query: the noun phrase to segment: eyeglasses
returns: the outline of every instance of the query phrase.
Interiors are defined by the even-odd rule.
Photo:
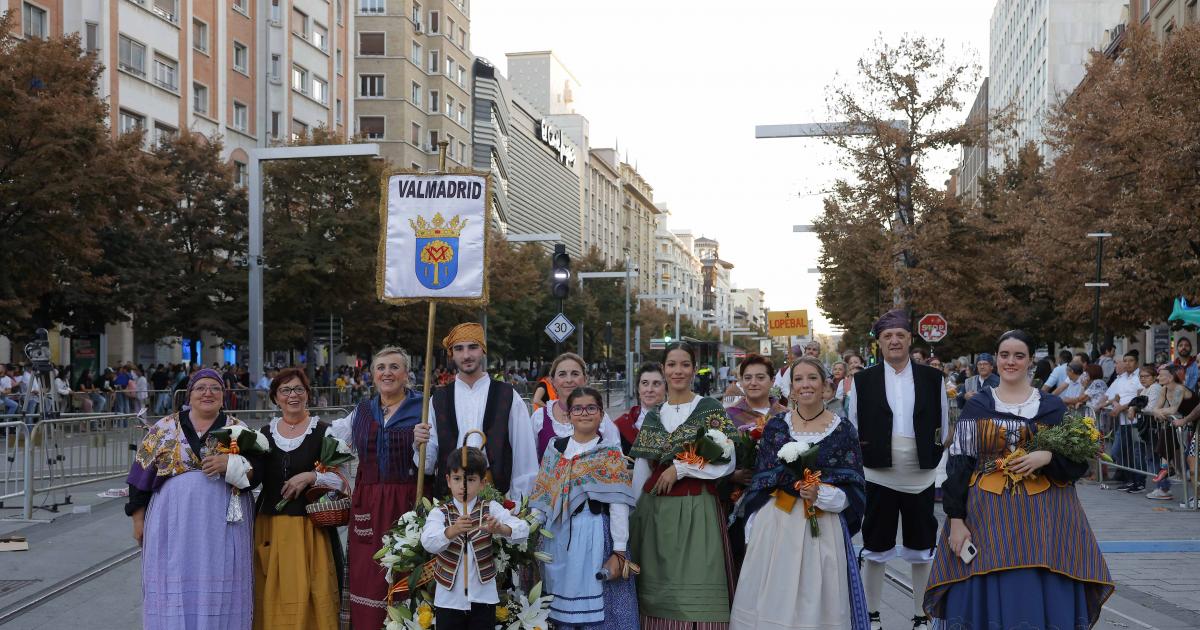
[[[224,392],[223,387],[219,386],[199,386],[193,388],[192,392],[197,392],[203,394],[220,394]]]
[[[304,394],[308,391],[302,386],[294,386],[292,387],[285,387],[277,389],[277,393],[285,397],[290,397],[294,395],[299,395]]]
[[[601,407],[596,404],[591,404],[587,405],[573,405],[569,410],[571,415],[581,416],[587,414],[595,414],[601,412]]]

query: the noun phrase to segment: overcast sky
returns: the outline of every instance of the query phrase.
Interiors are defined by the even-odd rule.
[[[754,125],[826,121],[825,89],[840,77],[853,77],[855,63],[878,36],[892,41],[907,33],[944,39],[952,56],[974,60],[987,72],[988,22],[994,4],[993,0],[839,1],[788,0],[749,2],[694,0],[615,0],[584,2],[572,0],[478,0],[472,3],[472,50],[506,72],[505,52],[551,49],[582,84],[576,110],[590,120],[592,147],[618,147],[653,186],[655,202],[668,204],[670,229],[685,229],[719,240],[721,257],[735,264],[732,279],[738,288],[762,287],[772,310],[808,308],[819,333],[829,330],[815,305],[819,277],[806,271],[816,265],[819,245],[814,234],[793,234],[792,225],[811,222],[821,211],[822,193],[841,172],[833,163],[834,149],[818,139],[754,140]],[[931,182],[943,181],[958,158],[945,155],[945,171],[929,177]]]

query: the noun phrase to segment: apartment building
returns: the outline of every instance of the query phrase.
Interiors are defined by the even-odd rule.
[[[699,259],[695,254],[690,241],[686,242],[675,233],[668,229],[666,224],[670,213],[665,204],[659,204],[660,213],[655,235],[655,275],[656,283],[652,292],[661,295],[677,295],[676,300],[656,298],[655,302],[659,307],[673,313],[678,309],[680,315],[688,318],[697,323],[701,321],[703,297],[702,267]]]
[[[656,287],[654,267],[655,234],[657,230],[659,211],[653,200],[653,189],[633,165],[621,161],[620,167],[622,188],[621,231],[622,248],[626,250],[638,272],[635,288],[638,292],[644,293]]]
[[[447,141],[447,167],[468,168],[472,166],[472,80],[474,56],[470,51],[470,0],[350,0],[354,2],[355,36],[351,50],[355,64],[353,83],[355,110],[354,128],[366,139],[380,144],[382,156],[390,160],[395,167],[428,170],[438,169],[438,143]]]
[[[603,259],[607,268],[614,268],[623,264],[625,259],[621,237],[621,227],[622,189],[619,157],[614,149],[589,149],[586,169],[585,192],[587,211],[584,217],[583,246],[585,250],[596,249]]]

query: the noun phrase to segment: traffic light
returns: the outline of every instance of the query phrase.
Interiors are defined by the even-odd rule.
[[[553,297],[560,300],[567,298],[569,293],[570,273],[570,257],[566,252],[565,244],[556,244],[552,258],[552,264],[550,278],[550,290]]]

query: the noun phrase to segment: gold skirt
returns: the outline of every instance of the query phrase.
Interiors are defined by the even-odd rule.
[[[307,517],[282,515],[259,515],[254,525],[254,547],[255,593],[253,626],[255,630],[337,630],[340,599],[329,534],[313,524]]]

